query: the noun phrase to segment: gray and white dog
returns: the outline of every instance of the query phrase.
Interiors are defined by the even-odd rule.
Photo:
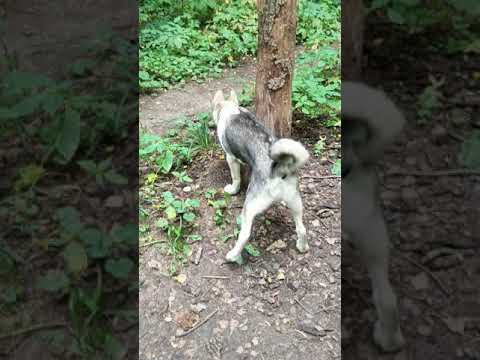
[[[383,351],[392,352],[402,349],[405,342],[400,328],[396,296],[388,278],[389,252],[390,244],[386,226],[377,196],[378,188],[375,166],[376,161],[381,157],[384,149],[402,129],[405,119],[395,104],[380,91],[359,83],[342,82],[342,229],[359,249],[363,261],[367,267],[372,284],[373,299],[378,315],[378,319],[374,327],[374,341]]]
[[[251,167],[251,175],[241,216],[241,229],[235,247],[227,253],[226,258],[229,262],[242,262],[241,254],[250,236],[252,226],[255,216],[263,212],[275,202],[284,202],[291,210],[295,222],[297,237],[296,246],[299,252],[308,252],[308,246],[305,227],[303,223],[303,208],[298,183],[297,170],[306,163],[310,155],[301,143],[285,138],[278,139],[259,122],[252,113],[239,105],[235,92],[232,90],[228,99],[225,99],[222,91],[217,91],[213,100],[213,118],[217,126],[217,134],[221,145],[226,155],[226,159],[230,169],[232,183],[224,187],[224,191],[233,195],[239,193],[241,181],[240,165],[247,164]]]

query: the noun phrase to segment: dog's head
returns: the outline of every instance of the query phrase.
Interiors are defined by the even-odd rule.
[[[215,122],[216,123],[218,123],[219,115],[223,107],[229,103],[237,107],[239,104],[235,91],[232,89],[229,97],[226,101],[222,90],[219,90],[216,92],[212,101],[212,111],[213,111],[212,115]]]

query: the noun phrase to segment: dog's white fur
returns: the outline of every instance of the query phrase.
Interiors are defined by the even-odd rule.
[[[227,253],[226,260],[230,262],[242,262],[241,254],[250,236],[254,218],[271,206],[275,202],[284,202],[292,213],[296,228],[297,237],[296,246],[299,252],[305,253],[309,250],[306,235],[306,231],[303,221],[303,207],[301,198],[298,188],[298,178],[294,176],[288,176],[284,179],[280,178],[269,178],[262,192],[258,194],[248,194],[241,215],[241,229],[237,240],[232,250]],[[244,109],[239,106],[236,93],[232,90],[228,99],[224,100],[223,91],[217,91],[212,102],[213,108],[213,117],[217,125],[217,134],[223,149],[226,149],[221,139],[233,116],[240,113],[239,109]],[[309,157],[308,153],[300,143],[289,139],[280,139],[270,148],[270,156],[274,159],[284,154],[294,155],[296,159],[294,170],[305,164]],[[232,195],[236,194],[240,191],[241,178],[240,167],[243,162],[226,151],[226,159],[230,169],[232,182],[224,187],[224,191]]]
[[[375,343],[385,351],[390,352],[401,350],[405,343],[400,327],[397,306],[397,299],[390,283],[388,275],[389,253],[390,242],[386,226],[380,206],[377,199],[377,178],[373,168],[360,165],[353,169],[351,174],[342,179],[342,229],[359,249],[363,261],[367,267],[372,284],[373,299],[378,315],[373,334]],[[366,119],[376,135],[369,153],[376,158],[381,154],[384,146],[399,133],[405,121],[403,116],[396,106],[381,92],[361,84],[353,83],[342,83],[342,117],[346,116]]]
[[[276,160],[286,153],[294,154],[297,159],[297,166],[298,168],[302,166],[308,161],[309,155],[305,148],[301,144],[296,141],[287,138],[283,138],[274,143],[271,148],[270,155],[272,159]]]

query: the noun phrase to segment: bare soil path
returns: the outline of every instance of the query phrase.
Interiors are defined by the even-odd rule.
[[[254,83],[255,79],[255,63],[251,60],[238,67],[231,69],[226,69],[222,75],[216,79],[209,79],[202,83],[190,82],[181,87],[158,93],[140,96],[140,113],[139,117],[141,126],[150,131],[160,134],[175,124],[174,120],[184,116],[191,116],[203,112],[208,111],[211,99],[216,91],[222,89],[226,91],[233,89],[239,94],[246,85]]]

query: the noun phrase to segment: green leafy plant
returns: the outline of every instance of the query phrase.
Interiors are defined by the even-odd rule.
[[[89,156],[98,144],[107,139],[123,139],[128,135],[127,128],[130,116],[134,109],[125,106],[135,92],[130,80],[134,62],[128,63],[126,59],[131,59],[136,50],[134,46],[110,32],[105,31],[104,38],[98,40],[111,46],[90,46],[85,58],[81,57],[68,68],[68,75],[76,79],[88,78],[91,69],[96,69],[99,80],[97,84],[98,90],[87,95],[81,87],[73,87],[70,80],[55,80],[39,74],[16,70],[8,72],[0,79],[0,101],[5,105],[0,111],[1,122],[0,129],[5,132],[14,130],[21,135],[23,141],[39,145],[39,151],[31,154],[42,165],[48,162],[61,165],[67,165],[80,153]],[[119,86],[112,88],[107,76],[114,68],[117,73]]]
[[[72,207],[65,207],[57,210],[56,217],[59,227],[58,237],[49,240],[47,247],[52,248],[60,248],[64,262],[64,268],[49,270],[37,279],[37,288],[46,292],[62,294],[68,296],[68,307],[74,338],[70,351],[80,356],[86,356],[94,354],[97,350],[106,346],[105,342],[113,340],[112,330],[100,325],[107,310],[103,301],[105,294],[104,282],[119,281],[128,281],[131,277],[135,263],[127,256],[114,255],[125,251],[137,242],[137,231],[134,224],[114,227],[107,233],[93,226],[88,226],[83,223],[79,211]],[[96,287],[92,289],[84,284],[82,278],[91,264],[96,264]],[[120,351],[125,351],[123,345]]]
[[[331,169],[332,174],[336,176],[340,176],[341,174],[341,159],[337,159],[332,166]]]
[[[424,89],[418,98],[418,124],[425,124],[429,120],[430,120],[435,111],[440,107],[440,99],[442,95],[441,91],[439,90],[444,83],[444,80],[437,81],[433,76],[429,76],[431,84],[424,88]]]
[[[206,151],[214,149],[217,147],[215,139],[212,135],[210,130],[211,116],[209,113],[201,113],[197,115],[197,121],[188,122],[186,126],[187,126],[187,136],[186,141],[191,149],[194,151],[200,151],[204,150]]]
[[[78,161],[77,164],[83,169],[91,176],[95,178],[97,185],[104,186],[107,182],[112,184],[119,185],[124,185],[128,183],[128,179],[122,175],[117,172],[112,166],[112,159],[108,158],[97,163],[91,160],[86,160]]]
[[[293,108],[309,118],[324,118],[326,126],[339,126],[340,124],[340,61],[340,56],[338,51],[329,47],[301,54],[297,59],[295,76],[293,81],[292,90],[292,98]]]
[[[325,139],[321,138],[315,143],[314,148],[314,153],[316,156],[320,156],[322,154],[325,147]]]
[[[181,143],[173,141],[169,138],[165,138],[157,135],[146,133],[142,133],[140,136],[140,148],[139,153],[141,161],[154,162],[156,167],[156,171],[164,174],[168,174],[174,170],[180,170],[182,165],[190,162],[192,158],[192,151],[191,146],[187,146]]]
[[[231,199],[231,195],[227,193],[218,194],[214,189],[210,189],[205,193],[205,197],[208,199],[208,205],[214,208],[214,221],[217,226],[221,226],[230,223],[231,212],[228,206]]]
[[[175,275],[178,264],[184,261],[190,252],[190,247],[187,242],[188,240],[199,241],[191,232],[195,226],[194,222],[197,217],[196,209],[200,206],[200,202],[195,199],[187,199],[183,200],[175,198],[171,192],[167,191],[162,193],[162,201],[159,207],[163,209],[163,216],[156,221],[155,225],[164,232],[168,240],[168,251],[172,258],[170,265],[170,272]]]
[[[340,14],[341,10],[340,1],[336,0],[317,1],[299,1],[297,33],[297,43],[302,44],[308,49],[316,49],[339,41],[340,27]]]
[[[255,87],[253,84],[249,84],[242,87],[242,91],[240,93],[238,97],[239,104],[242,106],[247,107],[253,105],[253,104],[255,97]]]
[[[178,172],[179,171],[173,171],[172,174],[182,183],[191,183],[193,180],[187,175],[186,171],[182,171]],[[147,178],[148,180],[148,177]]]

